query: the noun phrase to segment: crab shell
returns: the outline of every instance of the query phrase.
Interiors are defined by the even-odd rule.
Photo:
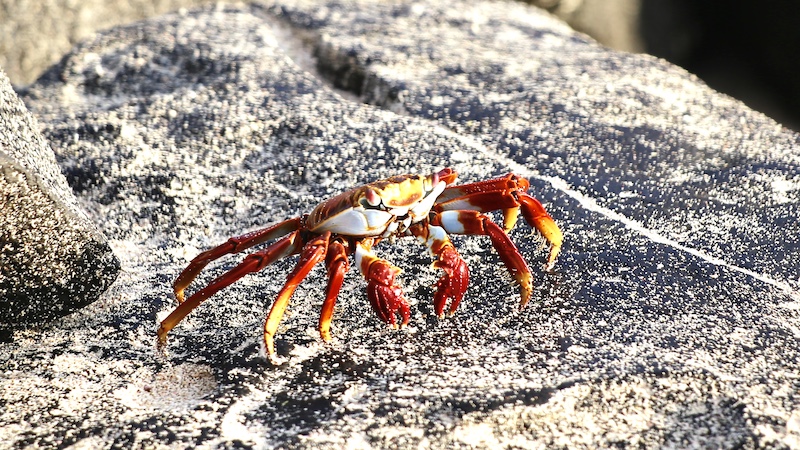
[[[388,237],[405,232],[411,225],[427,218],[437,199],[455,177],[451,170],[444,170],[427,176],[413,175],[400,175],[368,184],[342,193],[318,205],[308,216],[305,224],[308,230],[317,234],[326,232],[355,237]]]

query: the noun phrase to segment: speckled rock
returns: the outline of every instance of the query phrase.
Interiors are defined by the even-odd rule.
[[[38,129],[38,122],[32,117],[11,87],[7,77],[0,70],[0,205],[0,327],[6,330],[18,326],[50,321],[96,300],[115,278],[120,266],[105,239],[79,206],[57,165],[52,151]]]
[[[71,185],[121,258],[124,271],[104,299],[59,321],[57,328],[20,332],[13,343],[0,343],[0,395],[11,408],[0,410],[0,441],[11,445],[70,446],[273,448],[572,448],[623,447],[734,448],[800,446],[798,246],[800,231],[800,154],[797,136],[663,61],[605,50],[538,9],[505,2],[307,2],[201,10],[110,30],[80,45],[25,94],[24,100],[40,119]],[[170,284],[192,256],[230,237],[309,211],[318,202],[356,184],[402,172],[427,172],[451,165],[468,182],[514,171],[524,176],[565,232],[566,240],[554,274],[542,273],[543,250],[523,223],[510,234],[535,269],[536,287],[531,305],[519,312],[518,295],[486,238],[453,237],[471,269],[472,285],[456,315],[438,321],[430,302],[437,276],[423,247],[408,239],[378,247],[379,254],[403,268],[402,283],[412,304],[411,326],[399,331],[386,329],[368,309],[363,280],[354,270],[347,275],[334,318],[334,343],[322,344],[315,327],[325,284],[324,269],[316,268],[294,296],[275,343],[286,362],[273,367],[259,353],[262,321],[294,261],[281,261],[215,295],[172,331],[166,358],[153,351],[157,324],[174,306]],[[235,255],[210,266],[197,280],[200,287],[242,259]]]

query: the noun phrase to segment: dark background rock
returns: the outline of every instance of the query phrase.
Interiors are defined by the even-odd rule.
[[[800,36],[797,27],[800,11],[792,1],[771,2],[764,5],[741,2],[722,3],[706,0],[677,0],[668,2],[656,0],[528,0],[567,21],[574,28],[591,36],[606,46],[623,51],[644,52],[665,58],[697,75],[715,89],[733,96],[795,130],[800,126],[800,83],[796,78],[798,59],[793,56]],[[15,85],[22,86],[32,82],[74,45],[99,30],[167,12],[208,3],[208,0],[146,0],[65,2],[60,0],[0,0],[0,67],[4,68]]]
[[[420,2],[307,2],[209,10],[169,16],[112,30],[80,45],[22,95],[40,121],[62,168],[89,215],[113,241],[124,270],[104,298],[42,330],[24,330],[0,347],[0,441],[13,446],[65,446],[354,447],[739,447],[800,446],[798,253],[800,182],[797,135],[660,59],[605,50],[539,10],[512,3]],[[514,171],[532,179],[532,189],[565,231],[566,242],[554,275],[541,272],[542,250],[523,223],[510,234],[535,269],[535,296],[526,310],[517,311],[518,296],[486,238],[453,238],[471,269],[473,283],[456,315],[438,321],[430,303],[436,277],[425,250],[411,240],[380,246],[379,253],[403,268],[402,282],[412,303],[412,326],[398,332],[386,329],[368,309],[363,280],[354,269],[348,274],[334,318],[334,344],[322,345],[315,328],[325,283],[324,270],[316,268],[294,296],[275,343],[286,364],[272,367],[259,354],[262,319],[294,261],[286,260],[223,291],[197,309],[172,332],[166,359],[154,352],[156,323],[175,307],[169,285],[191,257],[229,237],[308,211],[319,201],[348,187],[395,173],[428,172],[451,165],[469,182]],[[211,266],[197,281],[207,282],[242,258],[233,256]]]
[[[752,108],[764,112],[783,124],[796,130],[800,129],[800,83],[795,75],[800,69],[800,62],[791,49],[800,47],[800,31],[796,25],[800,19],[800,10],[795,2],[784,0],[761,4],[746,2],[730,2],[723,4],[709,0],[702,1],[684,0],[665,2],[657,0],[643,0],[640,9],[640,39],[646,52],[666,59],[685,68],[705,81],[713,88],[742,100]]]
[[[30,114],[14,92],[5,74],[0,71],[0,199],[0,321],[0,327],[7,329],[19,325],[42,323],[64,315],[96,300],[115,278],[120,267],[105,239],[85,215],[60,171],[52,151],[40,132],[38,123]]]

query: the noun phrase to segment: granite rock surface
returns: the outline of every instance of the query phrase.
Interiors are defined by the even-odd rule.
[[[13,341],[0,344],[0,441],[13,448],[28,446],[288,448],[398,448],[800,447],[799,355],[800,318],[800,154],[798,136],[736,101],[712,91],[687,72],[654,58],[608,51],[538,9],[505,2],[464,2],[460,4],[303,1],[208,9],[163,17],[108,31],[81,44],[22,95],[39,121],[71,186],[122,262],[120,279],[97,302],[45,328],[15,332]],[[294,261],[284,260],[226,289],[199,307],[171,333],[167,357],[154,351],[156,323],[175,307],[169,284],[193,256],[229,238],[308,211],[320,201],[354,185],[398,173],[426,173],[452,166],[468,182],[513,172],[524,176],[567,236],[554,274],[542,272],[543,251],[522,222],[510,235],[535,270],[536,286],[531,304],[520,312],[518,295],[486,238],[455,236],[454,241],[471,268],[472,284],[456,315],[438,320],[430,304],[437,275],[424,248],[409,240],[379,246],[378,253],[404,269],[401,281],[412,304],[412,325],[398,332],[384,327],[369,309],[362,279],[354,269],[347,275],[334,318],[334,343],[326,345],[317,337],[316,324],[325,285],[324,269],[316,268],[294,296],[276,340],[284,364],[273,366],[259,354],[262,320]],[[229,257],[211,266],[197,281],[202,286],[242,258]]]
[[[114,280],[119,270],[119,262],[113,254],[105,238],[82,210],[59,168],[52,150],[39,130],[39,125],[13,90],[6,75],[0,71],[0,329],[4,338],[10,329],[48,322],[96,300]]]

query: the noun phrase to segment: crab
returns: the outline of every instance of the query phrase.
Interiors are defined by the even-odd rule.
[[[322,304],[318,330],[323,341],[331,341],[330,327],[335,303],[352,254],[355,264],[367,282],[367,296],[374,311],[380,319],[395,328],[409,324],[410,308],[397,279],[400,269],[373,253],[373,247],[384,239],[394,243],[400,237],[412,236],[427,247],[435,260],[432,265],[443,272],[437,283],[433,301],[435,314],[442,318],[446,309],[453,315],[464,296],[469,283],[469,269],[447,235],[487,235],[504,265],[519,286],[521,309],[530,300],[533,284],[531,271],[507,233],[515,226],[520,210],[526,222],[536,230],[550,246],[544,270],[552,270],[564,239],[560,229],[538,200],[528,194],[529,181],[515,174],[456,186],[457,173],[449,167],[426,176],[410,174],[393,176],[346,191],[319,204],[310,213],[236,237],[195,257],[176,279],[173,286],[178,305],[161,323],[157,332],[159,348],[164,348],[168,332],[206,299],[250,273],[257,272],[280,259],[297,254],[299,259],[272,305],[264,324],[263,344],[267,357],[275,358],[274,337],[281,319],[295,290],[316,264],[325,261],[327,273],[326,297]],[[237,253],[273,240],[266,248],[250,254],[240,263],[185,299],[184,291],[208,264],[226,255]],[[498,226],[485,212],[502,211],[503,227]]]

